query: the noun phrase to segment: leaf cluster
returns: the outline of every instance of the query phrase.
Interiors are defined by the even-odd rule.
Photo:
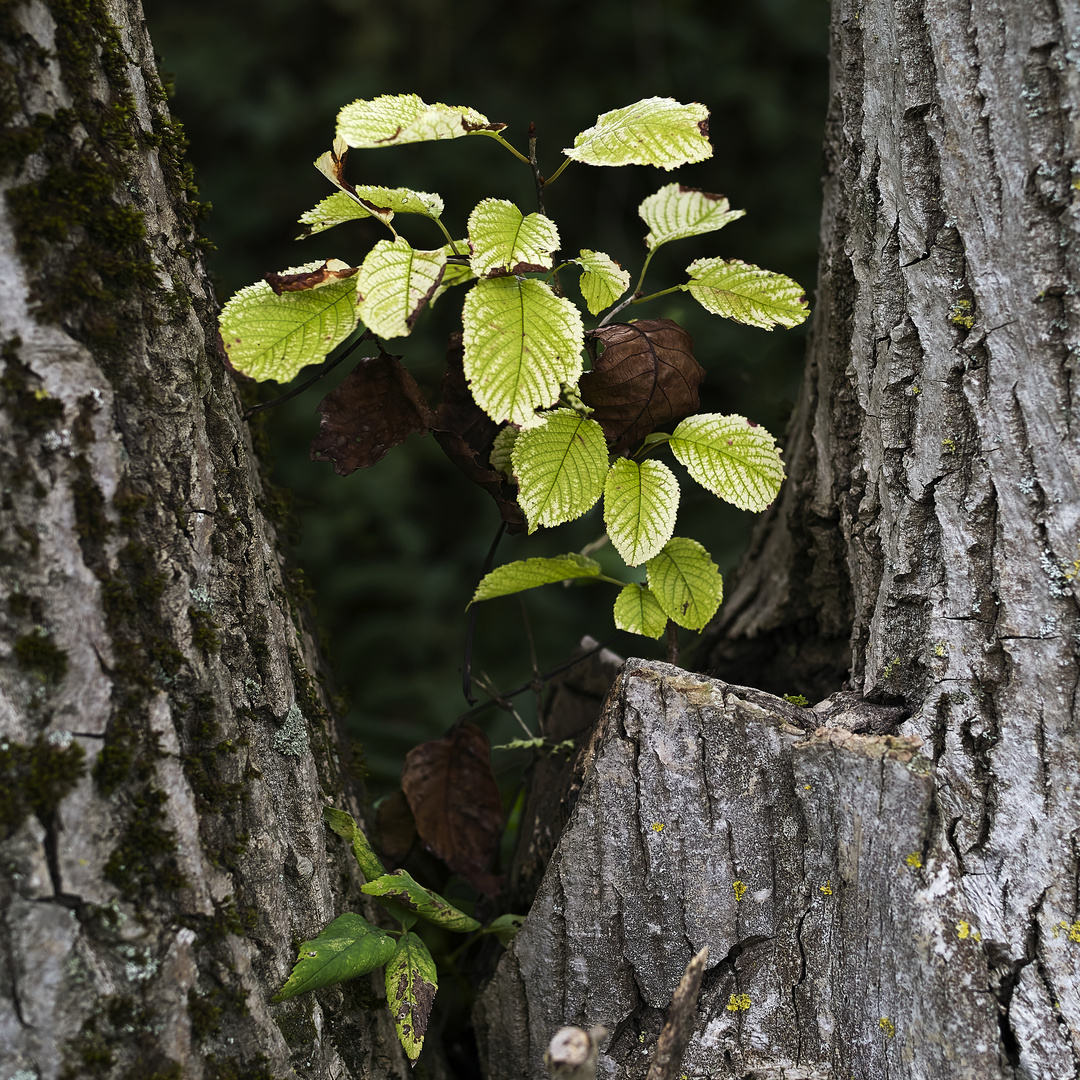
[[[320,404],[321,426],[311,456],[330,461],[341,475],[372,465],[410,434],[432,432],[453,462],[492,495],[511,531],[532,531],[574,520],[603,499],[606,535],[628,567],[645,566],[645,584],[605,576],[596,561],[580,556],[512,563],[483,578],[472,602],[555,581],[590,577],[620,586],[614,610],[617,627],[656,637],[671,623],[702,629],[720,604],[723,583],[707,550],[675,533],[680,493],[674,472],[652,456],[666,445],[695,481],[740,508],[761,511],[774,499],[785,474],[774,438],[739,415],[699,414],[698,387],[705,376],[688,333],[668,318],[614,322],[625,308],[683,290],[712,313],[762,329],[796,326],[808,315],[802,288],[789,278],[732,258],[696,259],[686,267],[686,281],[646,296],[643,285],[650,261],[663,244],[719,230],[743,215],[723,197],[670,182],[640,203],[647,253],[632,293],[631,275],[605,253],[587,249],[557,265],[558,225],[543,212],[543,192],[572,161],[594,166],[647,165],[669,169],[712,156],[705,106],[652,97],[606,113],[577,137],[551,178],[504,139],[505,126],[468,107],[426,103],[414,95],[388,95],[342,108],[333,147],[314,164],[338,190],[300,217],[304,237],[357,218],[376,217],[390,232],[356,266],[336,259],[291,268],[238,292],[224,307],[219,326],[232,367],[254,378],[287,381],[346,341],[361,327],[375,340],[409,336],[422,311],[457,286],[465,287],[461,335],[450,342],[441,403],[433,409],[406,368],[380,345]],[[531,167],[536,182],[539,210],[526,214],[508,200],[484,197],[469,213],[465,238],[455,239],[444,226],[441,195],[412,189],[354,185],[345,176],[348,151],[472,136],[491,138]],[[443,234],[436,247],[416,248],[396,230],[405,214],[427,220]],[[600,322],[586,330],[583,311],[563,293],[559,273],[576,270],[585,311]]]

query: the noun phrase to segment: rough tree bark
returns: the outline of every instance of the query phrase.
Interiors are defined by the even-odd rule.
[[[277,547],[238,399],[218,352],[213,298],[203,270],[182,161],[182,136],[168,115],[138,0],[33,0],[0,10],[0,536],[0,1074],[6,1078],[152,1078],[385,1077],[406,1074],[385,1009],[368,1009],[375,995],[367,980],[277,1006],[267,1004],[295,960],[295,944],[361,898],[340,845],[327,846],[320,807],[343,798],[346,747],[339,746]]]
[[[476,1011],[490,1077],[542,1077],[542,1044],[560,1024],[605,1025],[614,1033],[600,1056],[600,1075],[643,1076],[666,1002],[688,958],[705,943],[711,948],[695,1032],[682,1069],[690,1077],[844,1078],[1059,1078],[1080,1076],[1080,741],[1077,727],[1080,537],[1076,391],[1078,206],[1080,202],[1080,8],[1051,0],[834,0],[820,287],[805,382],[787,450],[790,480],[761,528],[709,642],[708,670],[758,691],[630,660],[610,696],[586,755],[580,796],[526,924]],[[829,709],[805,711],[759,691],[833,698]]]

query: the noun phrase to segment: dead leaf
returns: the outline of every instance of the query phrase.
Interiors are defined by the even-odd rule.
[[[358,273],[359,268],[350,266],[341,260],[330,259],[314,270],[287,274],[269,273],[263,276],[275,294],[280,295],[284,292],[301,291],[313,289],[345,279]]]
[[[399,790],[386,797],[379,803],[375,813],[375,846],[389,864],[399,866],[403,863],[417,836],[416,825],[410,808],[403,792]]]
[[[430,425],[435,438],[449,458],[468,478],[488,492],[495,501],[510,533],[519,533],[527,528],[526,520],[516,500],[517,487],[504,474],[490,467],[489,456],[492,445],[500,427],[475,403],[464,375],[462,337],[460,331],[450,335],[447,353],[447,370],[442,381],[442,400]]]
[[[426,434],[433,416],[424,397],[412,376],[396,357],[383,353],[376,357],[363,358],[348,376],[317,406],[321,416],[320,431],[311,444],[311,460],[331,460],[338,475],[349,475],[357,469],[374,465],[394,446],[402,442],[412,433]]]
[[[402,786],[414,816],[418,833],[424,846],[479,890],[492,895],[500,890],[500,881],[488,871],[500,842],[503,825],[502,799],[491,768],[489,741],[480,728],[467,722],[455,726],[446,736],[420,744],[408,753],[401,778]]]
[[[693,339],[689,333],[669,319],[639,321],[629,324],[613,324],[590,332],[604,347],[591,371],[582,376],[579,386],[581,399],[595,410],[591,418],[600,423],[614,452],[621,453],[653,431],[691,415],[700,408],[698,389],[706,374],[693,355]]]

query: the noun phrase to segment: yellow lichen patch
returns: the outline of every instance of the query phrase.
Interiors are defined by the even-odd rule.
[[[734,891],[736,902],[740,902],[747,891],[748,886],[742,880],[736,880],[731,884]]]
[[[948,653],[948,643],[944,641],[938,641],[935,646],[935,655],[940,658],[946,657]]]
[[[1052,931],[1054,938],[1058,937],[1060,932],[1065,932],[1068,941],[1076,944],[1080,944],[1080,919],[1070,924],[1064,921],[1059,922],[1053,926]]]
[[[884,1016],[879,1019],[878,1027],[884,1033],[886,1037],[891,1039],[895,1034],[895,1026],[888,1016]]]
[[[665,823],[659,822],[653,822],[651,826],[652,830],[657,833],[662,832],[665,827]]]
[[[941,446],[944,453],[951,454],[955,452],[956,448],[955,440],[950,437],[941,440]]]
[[[748,1010],[751,1005],[751,1000],[747,994],[731,994],[729,1000],[727,1007],[727,1011],[735,1012]]]
[[[965,920],[959,920],[955,926],[959,939],[963,940],[970,939],[977,942],[981,942],[981,933],[975,929]]]
[[[917,851],[911,853],[906,857],[905,862],[907,866],[913,869],[921,869],[923,865],[920,853]]]
[[[811,785],[809,784],[804,784],[803,786],[804,790],[808,790],[807,791],[811,790]]]
[[[825,884],[819,887],[819,891],[825,895],[828,896],[833,894],[833,891],[831,887],[831,880],[827,880]]]
[[[974,325],[974,307],[972,301],[965,299],[959,299],[950,308],[949,315],[950,321],[954,324],[970,331]]]

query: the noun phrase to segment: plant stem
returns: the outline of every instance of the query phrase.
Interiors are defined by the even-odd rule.
[[[682,285],[677,285],[648,295],[643,297],[636,295],[631,302],[634,304],[643,303],[665,295],[680,291],[684,291],[685,287]]]
[[[526,164],[531,164],[528,158],[522,154],[502,137],[501,133],[496,132],[488,133],[484,133],[495,139],[516,157]]]
[[[601,328],[608,324],[614,317],[635,301],[636,294],[633,294],[611,309],[608,313],[599,323],[597,329]]]
[[[572,159],[566,157],[553,175],[545,181],[545,186],[551,185],[562,173],[570,163]]]
[[[472,654],[477,614],[477,605],[470,605],[462,667],[462,685],[463,693],[467,702],[471,706],[476,705],[476,699],[471,695],[472,672]],[[492,542],[484,562],[481,577],[485,576],[490,572],[496,551],[500,541],[506,530],[507,526],[505,520],[500,522],[499,528]]]
[[[679,655],[679,649],[678,626],[673,620],[669,619],[667,623],[667,663],[674,665],[678,665]]]

